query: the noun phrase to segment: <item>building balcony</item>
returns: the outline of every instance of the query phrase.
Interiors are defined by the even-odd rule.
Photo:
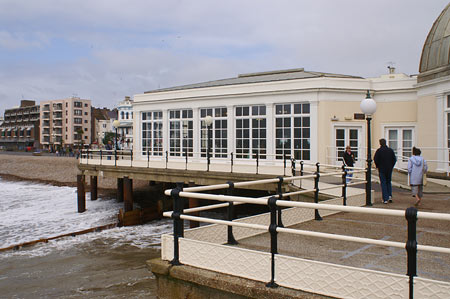
[[[62,104],[54,104],[53,106],[53,110],[56,111],[62,111],[63,107]]]
[[[42,116],[43,119],[50,119],[50,113],[46,112],[44,112]]]

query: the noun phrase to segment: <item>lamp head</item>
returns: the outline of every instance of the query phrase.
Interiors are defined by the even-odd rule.
[[[368,89],[365,99],[361,101],[360,106],[361,111],[365,114],[367,115],[371,115],[375,113],[376,109],[376,102],[372,99],[370,95],[370,91]]]
[[[120,125],[120,121],[118,120],[114,120],[112,126],[113,124],[113,127],[117,129]]]
[[[212,124],[213,120],[214,119],[210,116],[206,116],[205,118],[205,122],[207,126],[210,126]]]

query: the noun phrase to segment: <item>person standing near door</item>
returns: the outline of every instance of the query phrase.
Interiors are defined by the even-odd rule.
[[[379,173],[380,182],[382,191],[382,199],[384,204],[387,204],[388,202],[392,202],[392,186],[391,184],[392,172],[397,160],[394,151],[386,145],[386,140],[383,138],[379,140],[380,148],[375,152],[374,161]]]
[[[355,156],[353,152],[351,151],[351,147],[348,145],[347,145],[344,153],[343,156],[344,163],[346,167],[354,167],[355,160]],[[352,169],[346,169],[347,171],[347,175],[346,180],[348,184],[351,180],[353,174],[352,173]]]

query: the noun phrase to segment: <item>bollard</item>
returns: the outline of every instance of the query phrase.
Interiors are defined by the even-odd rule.
[[[300,161],[300,175],[303,176],[304,174],[304,161],[302,161],[304,160]]]
[[[277,221],[276,216],[277,206],[276,204],[277,198],[273,196],[268,199],[268,204],[270,211],[270,222],[269,231],[271,239],[271,281],[265,285],[268,287],[273,288],[279,287],[278,286],[275,282],[275,254],[278,254],[277,247]]]
[[[102,155],[102,150],[100,150],[100,165],[102,165],[102,157],[103,153]]]
[[[256,151],[256,174],[258,174],[259,170],[259,151]]]
[[[185,170],[189,169],[188,168],[188,151],[186,147],[185,152]]]
[[[133,165],[133,151],[131,148],[130,153],[130,159],[131,163],[130,161],[130,167],[134,166]]]
[[[150,158],[149,151],[147,148],[147,168],[149,168],[149,164]]]
[[[233,232],[233,227],[231,226],[227,226],[227,244],[232,245],[234,245],[238,244],[238,243],[234,237]],[[232,201],[230,201],[227,210],[228,221],[233,221],[234,217],[234,205]],[[231,196],[233,195],[234,187],[234,183],[230,181],[226,183],[229,185],[228,191],[228,195]]]
[[[417,215],[417,208],[411,207],[405,210],[405,218],[407,219],[408,227],[408,239],[406,244],[407,258],[407,274],[409,277],[409,298],[412,299],[414,294],[413,290],[414,282],[414,276],[417,276],[417,237],[416,233]]]
[[[167,170],[168,166],[168,151],[166,151],[166,163],[165,167]]]

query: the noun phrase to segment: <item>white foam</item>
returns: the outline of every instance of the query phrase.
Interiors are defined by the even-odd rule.
[[[25,182],[8,182],[0,179],[0,248],[40,239],[78,231],[116,222],[118,209],[124,205],[112,199],[99,199],[95,201],[86,200],[86,213],[77,213],[77,198],[76,189],[71,187],[61,187]],[[171,230],[171,220],[165,219],[160,221],[154,221],[146,225],[131,227],[116,228],[74,237],[69,237],[35,245],[30,249],[22,251],[10,251],[6,253],[0,253],[0,258],[15,254],[20,255],[24,254],[36,256],[45,255],[55,250],[63,250],[67,248],[71,248],[75,245],[93,241],[102,242],[113,248],[125,245],[135,246],[141,248],[159,242],[159,235]]]

